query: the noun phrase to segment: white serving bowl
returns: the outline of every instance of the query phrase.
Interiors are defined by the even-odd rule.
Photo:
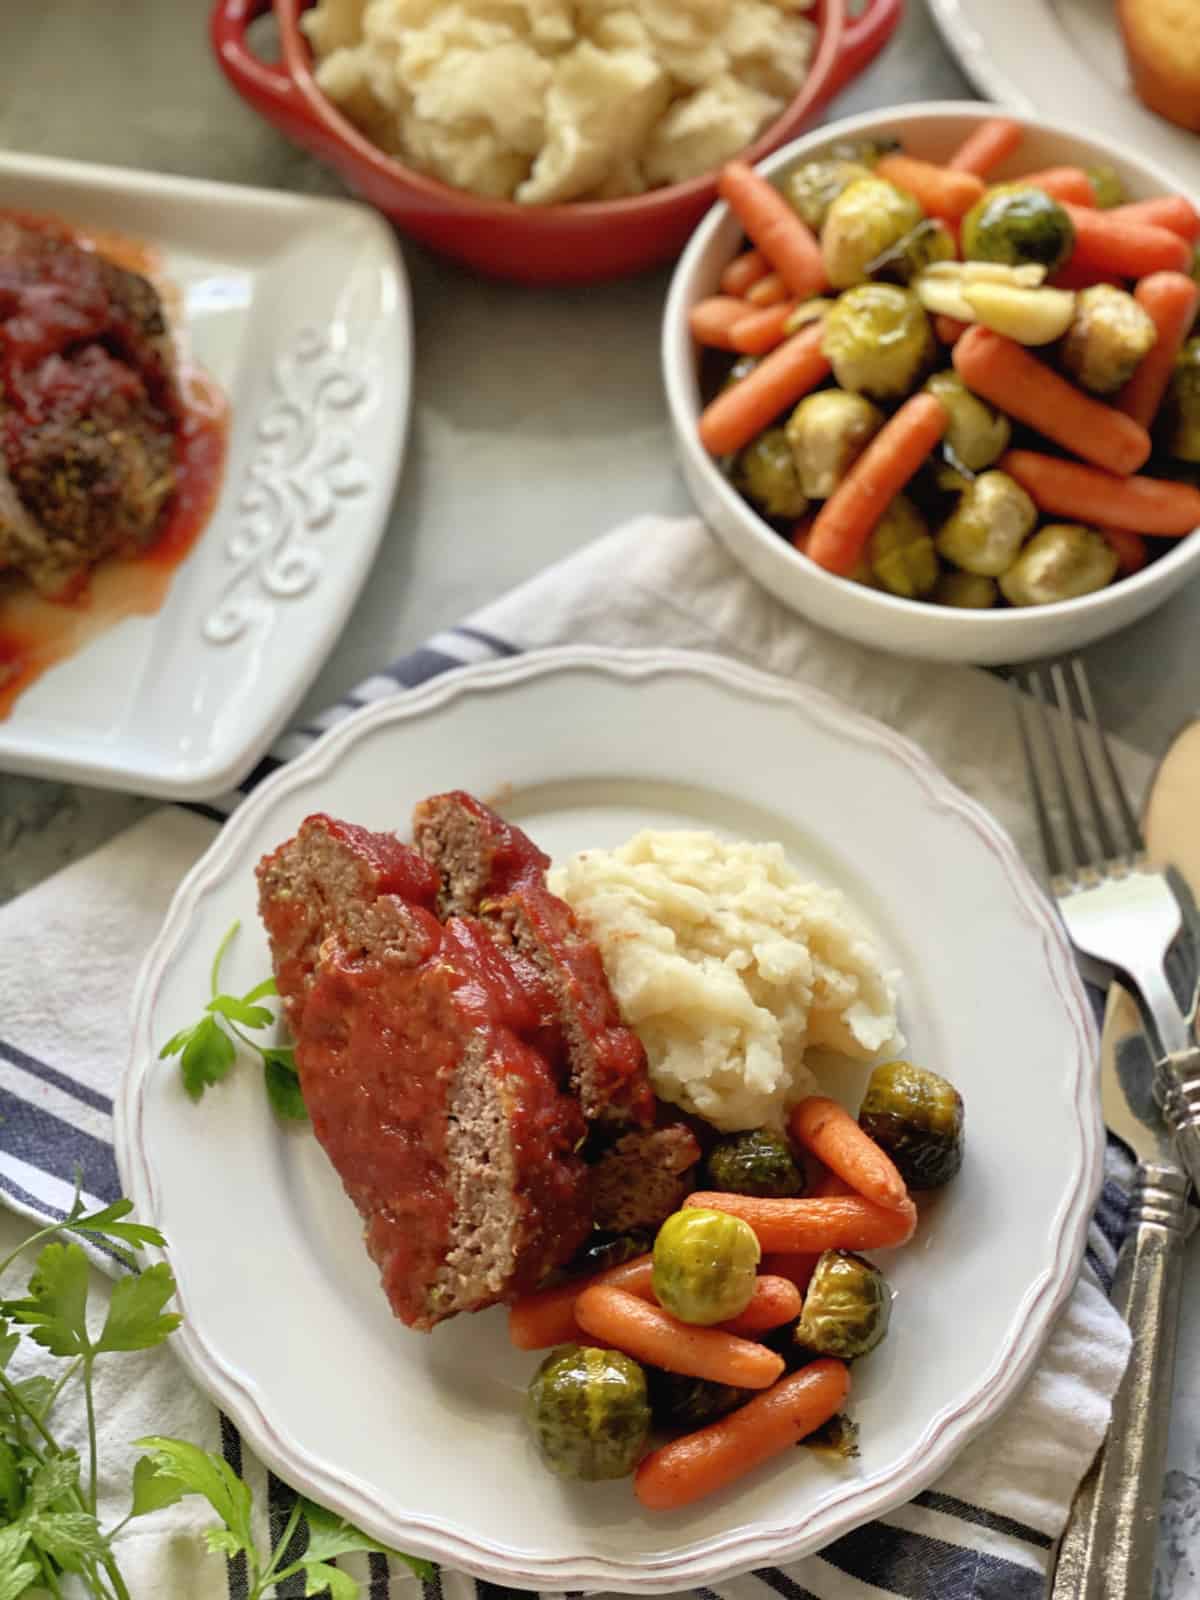
[[[903,656],[990,664],[1023,661],[1072,651],[1137,621],[1169,598],[1200,570],[1200,528],[1140,572],[1090,596],[1040,607],[986,612],[959,610],[895,597],[831,575],[799,554],[743,501],[699,443],[697,423],[701,408],[697,353],[687,326],[691,306],[717,291],[721,271],[738,250],[743,230],[727,206],[719,203],[699,225],[675,270],[664,313],[662,360],[667,400],[685,482],[703,517],[729,550],[774,596],[802,615],[854,640]],[[794,141],[761,163],[758,170],[771,177],[817,155],[838,138],[893,134],[910,154],[935,161],[946,160],[974,126],[998,109],[975,101],[900,106],[838,121]],[[1164,169],[1080,130],[1004,111],[1024,126],[1027,134],[1018,155],[996,170],[995,181],[1052,165],[1113,166],[1134,199],[1186,188]]]

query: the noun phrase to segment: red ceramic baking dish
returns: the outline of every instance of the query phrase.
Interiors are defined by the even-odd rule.
[[[238,93],[292,140],[331,165],[345,182],[410,236],[486,274],[534,284],[598,281],[630,274],[673,259],[716,196],[715,173],[628,199],[532,207],[478,198],[411,169],[373,146],[319,90],[312,75],[310,52],[298,18],[310,0],[273,0],[284,58],[278,65],[259,59],[246,36],[249,25],[271,7],[271,0],[217,0],[210,25],[217,60]],[[905,0],[866,0],[856,18],[847,16],[847,0],[816,0],[811,16],[820,30],[809,77],[783,114],[744,154],[754,162],[793,138],[874,58],[896,29]]]

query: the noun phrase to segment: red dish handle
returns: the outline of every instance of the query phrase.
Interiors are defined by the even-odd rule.
[[[247,30],[253,22],[272,8],[272,0],[216,0],[210,23],[211,40],[219,63],[236,89],[273,122],[294,127],[297,123],[308,125],[311,120],[302,94],[284,68],[264,62],[251,49],[246,38]]]
[[[853,19],[847,18],[838,56],[821,96],[822,106],[839,93],[871,63],[891,37],[904,14],[905,0],[865,0],[861,13]]]

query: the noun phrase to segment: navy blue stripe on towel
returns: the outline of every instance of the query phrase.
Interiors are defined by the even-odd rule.
[[[0,1150],[13,1154],[27,1164],[69,1184],[74,1183],[77,1172],[82,1174],[82,1188],[89,1194],[110,1203],[120,1197],[121,1186],[112,1146],[80,1130],[40,1107],[0,1086]],[[47,1208],[40,1202],[35,1202],[41,1210]]]
[[[1045,1582],[1042,1571],[975,1550],[952,1545],[942,1540],[875,1521],[852,1531],[820,1550],[820,1558],[852,1577],[908,1600],[1020,1600],[1042,1600]]]
[[[15,1046],[0,1040],[0,1058],[55,1087],[93,1109],[107,1115],[112,1115],[113,1103],[110,1098],[26,1053]]]
[[[1017,1520],[996,1514],[951,1496],[934,1491],[925,1491],[915,1497],[914,1504],[972,1523],[1000,1534],[1020,1540],[1041,1549],[1050,1549],[1054,1541],[1042,1532]]]

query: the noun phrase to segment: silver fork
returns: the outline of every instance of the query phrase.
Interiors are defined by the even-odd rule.
[[[1057,906],[1087,974],[1107,983],[1115,977],[1135,996],[1156,1064],[1136,1050],[1104,1062],[1101,1085],[1106,1121],[1128,1141],[1140,1161],[1131,1199],[1129,1230],[1118,1258],[1112,1297],[1134,1337],[1130,1363],[1114,1401],[1108,1439],[1076,1499],[1058,1554],[1053,1600],[1143,1600],[1150,1594],[1157,1546],[1158,1515],[1168,1430],[1184,1238],[1187,1232],[1188,1178],[1200,1179],[1200,1050],[1193,1045],[1195,973],[1182,980],[1181,908],[1165,874],[1149,865],[1141,832],[1099,723],[1083,665],[1075,660],[1025,673],[1025,695],[1016,677],[1011,680],[1035,813]],[[1060,817],[1056,825],[1048,796],[1053,793]]]

